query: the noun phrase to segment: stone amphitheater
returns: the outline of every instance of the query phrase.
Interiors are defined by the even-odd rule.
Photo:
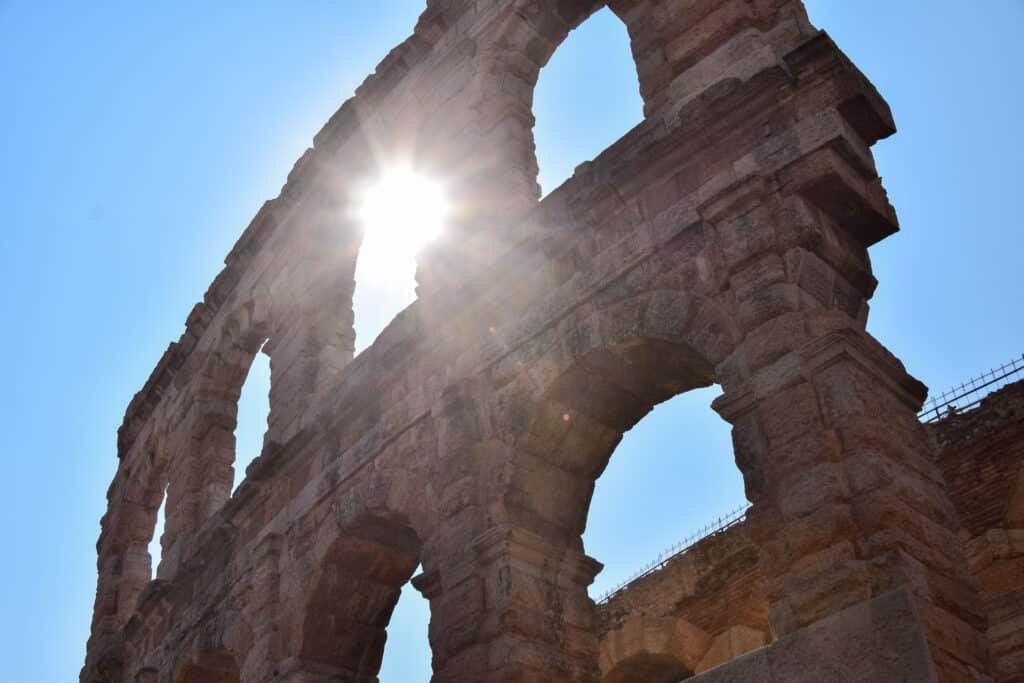
[[[118,436],[118,466],[97,546],[99,581],[82,683],[371,683],[377,680],[389,620],[401,589],[410,580],[429,603],[435,683],[878,681],[1022,681],[1024,671],[1024,385],[1010,385],[974,407],[927,423],[918,418],[927,391],[865,327],[875,285],[867,249],[899,230],[878,175],[870,147],[896,131],[889,109],[874,87],[794,0],[429,0],[412,36],[395,48],[317,135],[278,196],[264,204],[128,410]],[[660,401],[714,383],[723,391],[712,407],[732,426],[734,454],[751,505],[742,518],[688,547],[597,605],[587,594],[601,563],[585,554],[581,539],[595,483],[623,435]],[[540,201],[531,104],[538,73],[570,31],[607,6],[628,29],[644,104],[644,121]],[[382,141],[395,150],[414,146],[425,169],[455,180],[449,191],[465,211],[418,261],[418,296],[365,351],[354,357],[352,299],[361,232],[348,211],[361,178],[371,172]],[[260,350],[271,356],[270,416],[264,448],[232,495],[237,400],[250,365]],[[166,490],[166,526],[155,580],[148,547]]]

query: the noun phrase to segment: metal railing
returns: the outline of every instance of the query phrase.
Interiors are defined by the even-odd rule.
[[[974,407],[990,394],[1020,379],[1024,379],[1024,354],[998,367],[971,379],[948,391],[929,399],[919,416],[920,420],[928,423],[935,422],[950,414],[955,414]]]
[[[749,504],[743,504],[730,512],[662,552],[657,559],[646,565],[632,576],[611,589],[603,593],[597,600],[598,604],[605,603],[636,581],[657,572],[670,562],[709,537],[723,532],[743,521],[749,508]]]

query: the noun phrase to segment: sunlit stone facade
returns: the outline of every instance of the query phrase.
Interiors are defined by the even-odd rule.
[[[926,390],[865,328],[874,284],[867,248],[898,230],[869,147],[896,130],[884,100],[827,36],[811,26],[799,0],[431,0],[412,37],[396,48],[315,138],[278,197],[264,204],[126,415],[119,437],[119,463],[99,541],[99,583],[83,682],[375,682],[392,608],[408,580],[430,601],[434,680],[446,683],[662,680],[696,675],[710,681],[987,680],[992,671],[985,609],[968,571],[961,526],[918,412]],[[687,626],[656,613],[599,614],[586,589],[602,565],[584,554],[581,540],[593,487],[621,437],[658,402],[715,382],[723,388],[713,407],[733,426],[735,457],[752,504],[733,566],[690,568],[704,582]],[[570,31],[606,4],[628,27],[644,105],[645,121],[539,202],[531,99],[539,71]],[[412,154],[420,171],[445,180],[454,212],[444,234],[419,259],[419,298],[355,359],[351,298],[361,230],[350,218],[359,187],[393,157]],[[263,450],[232,497],[236,402],[249,365],[260,348],[271,358],[270,419]],[[728,571],[747,580],[744,623],[713,622],[728,596]],[[147,548],[166,488],[166,527],[156,581]],[[646,668],[637,673],[619,665],[636,654]]]

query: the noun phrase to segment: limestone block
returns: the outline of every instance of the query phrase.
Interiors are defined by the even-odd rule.
[[[724,683],[756,681],[760,683],[790,683],[796,681],[828,681],[832,683],[868,683],[887,682],[926,683],[938,681],[923,629],[906,591],[898,589],[870,601],[857,605],[783,637],[770,645],[703,673],[692,679],[693,683]]]
[[[768,635],[762,631],[742,625],[737,625],[716,636],[707,652],[694,669],[694,673],[698,674],[764,646],[768,643]]]

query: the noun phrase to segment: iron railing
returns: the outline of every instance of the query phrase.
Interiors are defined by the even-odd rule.
[[[631,584],[658,571],[673,560],[691,549],[700,542],[712,536],[723,532],[744,521],[750,504],[743,504],[727,514],[721,517],[659,554],[658,558],[645,566],[629,578],[601,595],[596,602],[600,604],[607,602]]]
[[[1024,377],[1024,353],[1021,356],[977,376],[948,391],[929,399],[919,416],[920,420],[928,423],[935,422],[946,416],[967,410],[979,404],[985,397],[997,390]]]

